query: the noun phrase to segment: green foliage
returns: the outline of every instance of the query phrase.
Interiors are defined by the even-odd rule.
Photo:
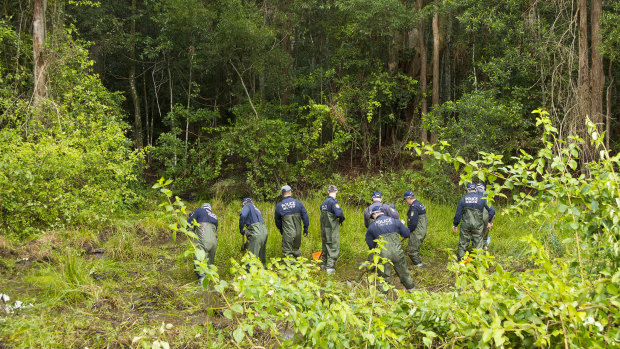
[[[529,139],[526,130],[529,122],[521,115],[522,107],[516,103],[507,103],[500,99],[494,98],[495,92],[487,90],[481,90],[466,94],[456,102],[449,101],[441,105],[426,115],[424,122],[426,128],[433,132],[437,133],[439,139],[446,141],[450,144],[450,152],[468,159],[475,158],[481,148],[484,152],[504,154],[512,154],[526,145],[525,140]]]
[[[119,95],[106,90],[96,76],[89,74],[89,68],[92,64],[85,49],[79,43],[72,40],[68,33],[58,33],[56,52],[62,59],[51,61],[48,67],[49,79],[48,93],[51,99],[43,100],[38,108],[29,107],[18,114],[8,110],[8,118],[23,122],[24,128],[5,127],[0,132],[0,232],[19,239],[24,239],[41,230],[59,228],[67,225],[100,223],[106,220],[113,214],[134,204],[138,198],[134,191],[141,155],[131,150],[131,143],[123,136],[127,126],[122,122],[121,99]]]

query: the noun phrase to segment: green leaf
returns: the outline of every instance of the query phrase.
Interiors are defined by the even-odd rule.
[[[239,343],[242,341],[245,335],[244,331],[241,328],[237,328],[233,333],[233,337],[236,342]]]
[[[225,309],[227,310],[224,310],[223,314],[227,319],[231,319],[231,320],[233,319],[232,315],[232,311],[229,309]]]
[[[231,309],[235,312],[241,314],[244,312],[243,306],[239,303],[235,303],[237,304],[232,305]]]

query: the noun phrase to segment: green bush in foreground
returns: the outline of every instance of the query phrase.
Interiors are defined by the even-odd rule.
[[[267,343],[291,347],[416,347],[464,346],[484,348],[493,346],[516,347],[612,347],[620,344],[620,331],[617,325],[620,321],[620,274],[618,270],[620,225],[618,169],[620,164],[620,154],[612,157],[603,149],[599,161],[587,165],[591,176],[573,176],[582,141],[576,138],[568,145],[554,138],[555,132],[543,111],[539,123],[544,126],[545,147],[535,156],[525,154],[515,159],[514,165],[505,165],[499,156],[484,154],[483,160],[468,162],[437,151],[431,146],[410,145],[416,151],[459,166],[464,163],[463,181],[473,176],[490,181],[490,198],[516,186],[527,188],[530,194],[520,193],[511,209],[520,212],[530,211],[534,220],[548,223],[549,230],[570,232],[575,238],[564,241],[569,247],[565,257],[553,260],[539,241],[528,236],[530,269],[520,272],[510,272],[484,253],[472,255],[462,267],[454,263],[450,268],[456,275],[455,288],[449,292],[400,294],[395,302],[376,295],[373,273],[362,279],[368,287],[338,283],[318,273],[315,265],[304,260],[275,260],[265,269],[254,259],[245,258],[241,263],[249,263],[249,268],[233,262],[233,281],[221,280],[216,268],[200,263],[199,268],[205,271],[224,304],[224,316],[232,320],[235,328],[228,338],[232,344],[253,347]],[[178,199],[163,204],[178,220],[170,227],[191,236],[184,218],[184,204]],[[170,198],[173,194],[164,187],[162,191]],[[162,179],[155,187],[160,188],[165,184]]]

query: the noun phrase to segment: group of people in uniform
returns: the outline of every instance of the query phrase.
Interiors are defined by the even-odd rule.
[[[411,277],[402,244],[402,240],[409,238],[406,253],[415,267],[424,267],[420,255],[420,248],[427,234],[428,218],[425,205],[418,200],[412,191],[406,191],[403,197],[409,206],[406,219],[401,219],[394,206],[383,203],[382,193],[377,191],[372,194],[373,202],[364,211],[364,223],[367,229],[365,239],[369,249],[376,249],[378,240],[383,240],[379,254],[382,258],[390,260],[379,273],[387,283],[391,281],[392,267],[409,293],[415,287]],[[467,194],[459,200],[452,228],[455,233],[460,224],[460,231],[457,257],[460,262],[471,244],[473,249],[486,249],[490,240],[489,233],[496,210],[487,204],[484,184],[468,183]],[[301,235],[308,236],[309,216],[302,202],[293,197],[291,187],[286,185],[281,188],[282,199],[275,205],[274,216],[275,223],[282,236],[282,252],[284,256],[293,258],[300,257]],[[334,274],[340,248],[340,226],[345,220],[344,212],[336,198],[338,190],[336,186],[331,185],[327,188],[328,196],[320,206],[320,227],[322,244],[321,257],[321,269],[328,274]],[[250,197],[242,199],[242,208],[239,218],[239,232],[247,239],[246,246],[247,251],[255,255],[264,265],[266,261],[266,245],[268,233],[261,213]],[[187,221],[196,233],[196,248],[203,251],[208,264],[213,264],[217,245],[217,217],[212,211],[211,204],[205,203],[190,214]],[[198,284],[202,286],[205,275],[197,270],[199,279]]]

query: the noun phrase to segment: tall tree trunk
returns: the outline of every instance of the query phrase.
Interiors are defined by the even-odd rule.
[[[34,72],[34,91],[33,95],[34,99],[34,104],[37,105],[40,99],[44,98],[46,95],[46,74],[45,69],[44,46],[46,35],[46,19],[45,17],[47,4],[47,0],[34,0],[33,17],[33,50]]]
[[[418,28],[418,48],[420,56],[420,81],[422,97],[421,102],[421,119],[426,115],[427,111],[427,101],[426,97],[427,89],[427,54],[424,37],[424,21],[420,21]],[[428,142],[428,136],[427,130],[423,127],[422,119],[420,123],[420,137],[421,141],[425,143]],[[417,6],[419,11],[421,11],[423,7],[423,0],[417,0]]]
[[[587,0],[578,0],[579,24],[579,33],[578,37],[579,53],[578,85],[579,97],[579,110],[580,116],[575,120],[580,125],[573,125],[578,129],[582,129],[581,125],[586,116],[590,114],[591,110],[590,78],[588,53],[588,45]]]
[[[190,45],[189,51],[190,55],[189,60],[189,81],[188,85],[187,104],[186,109],[187,107],[187,113],[185,129],[185,154],[187,157],[188,147],[189,124],[190,121],[189,110],[191,102],[191,98],[192,76],[192,69],[194,53],[194,47]]]
[[[439,77],[440,63],[440,44],[439,21],[439,16],[436,8],[432,21],[433,41],[433,80],[432,103],[433,107],[439,105],[440,101],[440,81]],[[431,142],[435,143],[437,140],[437,134],[432,132],[431,138]]]
[[[602,0],[591,0],[591,57],[592,61],[591,70],[591,94],[592,98],[591,115],[591,119],[597,126],[599,133],[602,131],[603,115],[603,93],[605,81],[603,62],[603,58],[600,50],[602,45],[601,30],[601,26]]]
[[[609,85],[607,89],[606,98],[606,128],[605,126],[606,132],[605,145],[608,150],[609,148],[609,143],[611,127],[610,128],[611,123],[612,99],[612,94],[614,83],[614,78],[612,70],[612,62],[610,59],[609,64],[609,68],[608,72],[609,76]]]
[[[142,125],[141,112],[141,105],[139,96],[137,91],[136,78],[135,36],[136,28],[136,0],[132,0],[131,6],[132,18],[130,22],[130,57],[129,80],[131,96],[134,108],[134,141],[136,148],[141,149],[143,146]]]

